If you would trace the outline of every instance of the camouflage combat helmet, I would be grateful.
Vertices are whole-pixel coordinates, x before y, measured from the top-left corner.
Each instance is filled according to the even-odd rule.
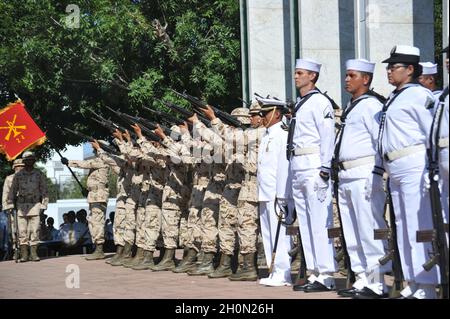
[[[238,107],[240,108],[235,108],[231,113],[231,115],[235,117],[237,119],[243,124],[250,124],[249,108],[248,110],[248,108]]]

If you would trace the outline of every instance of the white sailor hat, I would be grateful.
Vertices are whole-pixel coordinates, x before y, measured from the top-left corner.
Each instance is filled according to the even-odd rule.
[[[319,73],[322,65],[316,61],[311,59],[297,59],[296,62],[296,69],[302,69],[311,71]]]
[[[422,75],[433,75],[438,73],[438,71],[437,66],[439,65],[430,62],[426,62],[422,63],[421,61],[420,65],[422,65],[423,70]]]
[[[351,59],[346,61],[346,68],[347,70],[351,70],[369,73],[374,73],[375,65],[375,63],[373,63],[365,59]]]
[[[383,63],[401,63],[418,64],[420,60],[420,49],[416,47],[404,45],[396,45],[398,46],[394,46],[392,50],[391,49],[390,57],[382,62]]]

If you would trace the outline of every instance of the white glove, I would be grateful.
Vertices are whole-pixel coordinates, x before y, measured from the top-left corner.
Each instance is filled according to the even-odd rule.
[[[425,193],[429,191],[431,187],[431,185],[429,177],[429,173],[427,170],[424,174],[423,179],[424,180],[423,185],[423,192],[425,192]]]
[[[329,181],[325,181],[322,177],[318,176],[315,181],[314,190],[317,194],[317,199],[321,202],[325,201],[325,200],[327,196],[327,192],[329,185]]]

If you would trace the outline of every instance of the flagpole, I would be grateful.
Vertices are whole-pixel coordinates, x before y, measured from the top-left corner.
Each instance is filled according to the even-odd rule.
[[[78,184],[81,190],[82,195],[86,197],[88,196],[88,190],[83,186],[79,180],[76,175],[68,164],[65,164],[74,178]],[[61,159],[64,158],[57,148],[54,145],[51,141],[48,136],[46,136],[48,141],[52,147],[57,153],[60,157]]]

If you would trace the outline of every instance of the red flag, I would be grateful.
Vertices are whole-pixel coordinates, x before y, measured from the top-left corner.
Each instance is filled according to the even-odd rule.
[[[16,102],[8,104],[4,109],[0,110],[0,152],[5,153],[6,157],[9,161],[13,160],[25,150],[44,143],[46,139],[45,134],[40,129],[27,112],[25,106],[21,100],[16,101]]]

